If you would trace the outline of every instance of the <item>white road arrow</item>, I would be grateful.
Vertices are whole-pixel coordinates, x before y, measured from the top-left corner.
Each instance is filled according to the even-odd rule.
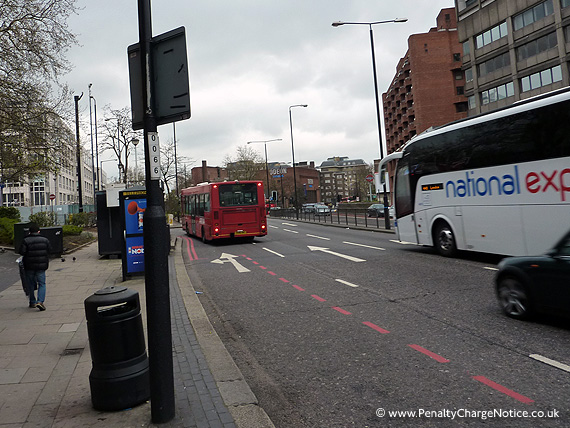
[[[320,251],[333,255],[344,258],[351,261],[358,262],[365,262],[366,260],[339,253],[332,251],[327,248],[314,246],[308,246],[311,252],[312,251]]]
[[[237,261],[234,259],[240,256],[238,256],[226,253],[222,253],[222,254],[219,259],[212,260],[211,263],[222,264],[228,262],[232,264],[236,269],[239,273],[248,272],[250,272],[250,270],[243,266]]]

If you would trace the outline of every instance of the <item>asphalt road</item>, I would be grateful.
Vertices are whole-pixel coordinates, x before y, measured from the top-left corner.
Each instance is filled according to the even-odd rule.
[[[533,322],[521,322],[505,318],[498,309],[492,287],[497,258],[471,255],[456,259],[442,258],[426,248],[394,242],[394,235],[271,219],[268,237],[255,240],[253,244],[228,243],[205,245],[193,238],[187,238],[182,248],[190,277],[214,326],[266,411],[278,427],[467,426],[507,426],[564,427],[570,425],[570,372],[537,360],[537,355],[570,366],[570,326],[567,321],[543,318]],[[395,411],[416,411],[415,417],[388,413]],[[543,412],[543,417],[526,417],[533,412]]]
[[[16,260],[20,256],[13,251],[13,249],[4,249],[4,251],[0,250],[0,292],[11,286],[16,282],[20,280],[19,269]]]

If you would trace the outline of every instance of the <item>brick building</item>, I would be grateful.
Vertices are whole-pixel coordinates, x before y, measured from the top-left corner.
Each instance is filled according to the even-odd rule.
[[[462,46],[458,40],[455,8],[447,8],[441,10],[436,20],[437,26],[426,33],[411,35],[408,39],[408,50],[397,66],[396,73],[388,90],[383,95],[384,120],[386,135],[386,145],[388,154],[398,150],[415,135],[433,126],[439,126],[467,116],[467,99],[464,94],[464,75],[462,69]]]
[[[224,168],[207,166],[207,161],[203,160],[201,167],[195,167],[191,169],[191,175],[192,185],[196,185],[200,183],[207,182],[216,182],[223,181],[228,179],[228,173]]]

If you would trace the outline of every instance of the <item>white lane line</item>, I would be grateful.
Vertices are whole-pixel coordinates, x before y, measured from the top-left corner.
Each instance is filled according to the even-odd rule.
[[[385,248],[378,247],[372,246],[356,243],[349,242],[345,241],[342,242],[345,244],[347,244],[357,246],[374,249],[385,251]]]
[[[492,267],[485,267],[487,266],[483,267],[483,269],[494,271],[498,271],[500,269]]]
[[[395,240],[390,240],[390,242],[392,242],[404,245],[421,245],[419,244],[418,244],[410,242]]]
[[[570,373],[570,366],[548,358],[540,355],[538,354],[530,354],[529,357],[542,362],[549,365],[565,371]]]
[[[349,286],[355,288],[359,287],[359,285],[351,283],[347,281],[345,281],[341,279],[335,279],[335,281]]]
[[[325,240],[330,240],[330,238],[322,237],[310,234],[306,234],[306,236],[315,238]]]
[[[298,227],[298,225],[289,223],[282,222],[284,223],[280,223],[287,226],[295,227]]]
[[[283,229],[283,231],[286,231],[292,233],[300,233],[298,231],[294,231],[286,229]]]
[[[279,229],[278,228],[277,226],[269,225],[267,225],[271,228]]]
[[[285,256],[281,254],[267,248],[263,247],[262,246],[263,250],[264,250],[269,252],[280,257],[284,258]]]

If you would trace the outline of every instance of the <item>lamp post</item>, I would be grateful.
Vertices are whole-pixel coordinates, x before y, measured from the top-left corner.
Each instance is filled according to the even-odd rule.
[[[95,193],[96,185],[96,169],[94,148],[93,131],[92,117],[91,102],[92,97],[91,92],[92,83],[89,83],[88,87],[89,93],[89,102],[90,124],[90,128],[91,150],[91,156],[92,176],[92,180],[93,190]]]
[[[344,25],[368,25],[369,27],[370,38],[372,58],[373,73],[376,107],[377,121],[379,138],[380,156],[381,160],[384,157],[383,152],[383,147],[381,126],[380,107],[377,78],[375,54],[373,32],[372,25],[387,23],[402,23],[407,21],[407,18],[394,18],[396,19],[371,22],[345,22],[339,21],[331,23],[333,27],[336,27]],[[387,230],[391,228],[390,221],[386,185],[384,181],[383,186],[383,199],[384,211],[385,227]]]
[[[92,96],[90,94],[90,99],[92,99],[94,103],[94,109],[95,131],[95,150],[96,158],[95,165],[99,165],[98,148],[98,143],[97,122],[97,111],[96,104],[97,106],[96,99]],[[98,171],[97,173],[97,185],[96,190],[100,190],[100,175]]]
[[[137,145],[139,144],[139,140],[136,138],[135,138],[131,141],[135,148],[135,183],[138,184],[138,170],[137,151]]]
[[[296,173],[294,153],[293,135],[293,131],[292,118],[291,109],[295,107],[308,107],[308,104],[296,104],[298,105],[293,105],[289,107],[290,130],[291,134],[292,159],[293,166],[294,188],[295,195],[294,195],[296,217],[297,221],[299,218],[298,201],[297,196]]]
[[[279,141],[283,140],[279,138],[279,139],[264,140],[256,141],[250,141],[246,143],[249,144],[260,143],[264,143],[265,155],[266,176],[267,182],[267,200],[271,199],[270,198],[269,177],[268,165],[267,148],[266,144],[269,142]]]

